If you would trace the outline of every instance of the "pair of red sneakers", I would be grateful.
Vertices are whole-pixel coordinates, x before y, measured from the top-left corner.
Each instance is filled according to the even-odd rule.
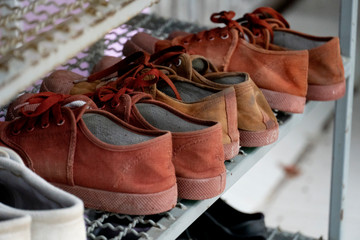
[[[287,112],[296,113],[302,113],[306,100],[316,100],[320,101],[335,100],[342,97],[345,92],[345,79],[338,37],[322,37],[314,36],[292,30],[282,15],[271,8],[261,7],[250,13],[246,14],[241,18],[234,20],[235,15],[233,11],[216,13],[211,16],[211,20],[215,23],[222,23],[227,26],[192,34],[181,32],[174,32],[165,40],[159,40],[145,33],[139,33],[131,38],[124,46],[124,55],[140,50],[151,53],[175,45],[183,45],[190,54],[202,55],[212,61],[216,67],[222,71],[247,72],[262,91],[270,105],[274,109]]]

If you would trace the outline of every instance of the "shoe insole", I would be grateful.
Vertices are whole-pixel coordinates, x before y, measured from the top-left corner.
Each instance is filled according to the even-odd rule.
[[[205,74],[205,78],[206,77],[210,80],[217,83],[221,84],[232,85],[241,83],[245,81],[246,80],[245,75],[240,74],[240,75],[229,76],[219,77],[211,76],[207,77]]]
[[[144,118],[147,122],[156,128],[173,132],[184,132],[200,130],[205,128],[209,126],[206,126],[190,122],[183,119],[163,108],[154,104],[146,103],[136,103],[136,107],[140,113]]]
[[[109,144],[116,145],[128,145],[135,144],[147,141],[156,137],[150,136],[140,134],[129,130],[116,123],[110,119],[100,114],[92,113],[85,113],[82,118],[90,132],[101,141]]]
[[[306,50],[318,47],[327,42],[325,41],[319,41],[313,40],[293,34],[288,32],[278,31],[274,30],[274,38],[273,43],[280,46],[293,50]]]
[[[216,91],[212,91],[208,89],[201,88],[193,84],[185,82],[177,81],[173,81],[174,84],[181,97],[182,101],[186,103],[190,103],[199,101],[204,98],[213,94],[217,92]],[[162,84],[158,84],[158,89],[167,95],[171,97],[176,98],[175,94],[172,89],[169,85]]]

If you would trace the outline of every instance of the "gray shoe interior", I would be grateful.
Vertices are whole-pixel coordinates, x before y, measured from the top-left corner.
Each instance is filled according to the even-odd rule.
[[[274,39],[273,43],[277,45],[282,46],[289,49],[296,50],[305,50],[315,48],[322,45],[323,44],[327,42],[325,41],[317,41],[305,38],[288,32],[278,31],[274,31]]]
[[[181,97],[183,102],[190,103],[198,101],[206,97],[215,93],[217,92],[201,88],[193,84],[185,82],[175,81],[174,84]],[[171,97],[176,98],[175,94],[169,85],[162,85],[158,84],[158,89],[167,95]]]
[[[114,145],[128,145],[135,144],[147,141],[154,138],[153,136],[140,135],[140,134],[130,131],[119,125],[110,119],[100,114],[90,113],[85,113],[82,118],[88,128],[92,134],[100,140],[106,143]]]
[[[12,219],[19,218],[19,216],[3,216],[1,212],[0,213],[0,222],[3,221],[11,220]]]
[[[51,199],[43,194],[37,189],[30,184],[19,175],[9,170],[5,169],[0,169],[0,202],[3,204],[14,208],[26,210],[41,210],[56,209],[66,207],[61,204]]]
[[[190,122],[183,119],[174,114],[167,110],[154,104],[146,103],[136,103],[136,107],[140,113],[144,118],[147,122],[156,128],[173,132],[183,132],[200,130],[206,128],[207,126],[202,125]]]
[[[245,75],[236,75],[232,76],[217,77],[213,77],[207,78],[210,80],[217,83],[221,84],[232,85],[241,83],[245,81],[246,79]]]

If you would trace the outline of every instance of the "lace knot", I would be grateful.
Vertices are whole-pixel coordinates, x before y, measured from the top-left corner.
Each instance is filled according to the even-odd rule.
[[[235,12],[231,11],[223,11],[221,12],[212,14],[210,18],[211,21],[215,23],[223,23],[229,28],[233,28],[233,27],[237,28],[244,36],[244,31],[241,25],[235,20],[232,19],[235,17]]]

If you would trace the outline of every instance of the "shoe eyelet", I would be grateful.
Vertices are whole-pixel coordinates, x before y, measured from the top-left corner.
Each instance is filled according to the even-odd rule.
[[[32,128],[27,128],[26,131],[28,132],[32,132],[34,129],[34,127],[30,127]]]
[[[177,61],[175,65],[177,66],[175,67],[179,67],[180,66],[182,62],[180,58],[178,59],[177,60]]]
[[[44,129],[49,127],[51,125],[48,123],[41,125],[41,128]]]
[[[229,38],[229,34],[225,34],[227,35],[221,35],[221,39],[225,40],[225,39]]]
[[[65,120],[63,119],[61,120],[57,123],[57,126],[60,126],[64,124],[65,122]]]
[[[197,42],[202,42],[202,39],[197,39]]]
[[[253,35],[256,37],[260,37],[261,35],[261,33],[257,32],[257,33]]]
[[[210,39],[209,40],[211,41],[215,39],[216,38],[212,36],[208,38]]]
[[[188,41],[184,41],[183,43],[184,45],[188,45],[190,43]]]
[[[173,66],[171,65],[173,64],[169,63],[168,62],[167,67],[171,68]]]
[[[121,103],[117,103],[115,104],[111,103],[111,108],[113,109],[117,108],[120,104]]]
[[[105,107],[105,104],[100,107],[101,110],[105,109],[106,105]]]
[[[19,135],[21,131],[19,130],[12,129],[11,133],[13,134],[11,135]]]

